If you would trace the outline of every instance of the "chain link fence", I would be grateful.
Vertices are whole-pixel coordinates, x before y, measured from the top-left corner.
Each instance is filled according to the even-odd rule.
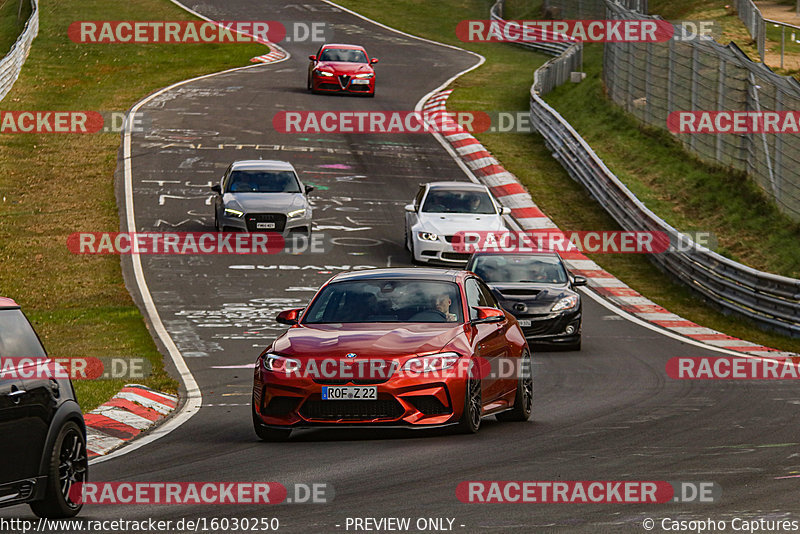
[[[39,19],[38,0],[31,0],[32,12],[22,32],[9,51],[0,61],[0,101],[8,94],[17,79],[24,63],[28,56],[33,39],[37,36],[39,27]]]
[[[779,76],[762,64],[751,61],[734,43],[724,47],[712,40],[672,41],[668,43],[606,43],[605,48],[603,74],[609,98],[644,122],[665,130],[669,114],[676,111],[780,112],[800,110],[800,83],[790,77]],[[752,133],[748,134],[676,134],[682,144],[703,161],[746,172],[783,212],[796,220],[800,220],[800,134]],[[608,16],[613,19],[643,18],[641,14],[630,11],[617,4],[608,1]]]
[[[757,46],[760,58],[763,64],[765,58],[766,36],[766,29],[765,20],[761,12],[752,0],[735,0],[734,4],[739,17],[746,27]]]

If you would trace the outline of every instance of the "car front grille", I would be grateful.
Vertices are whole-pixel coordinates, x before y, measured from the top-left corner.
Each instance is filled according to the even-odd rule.
[[[464,262],[468,261],[471,255],[470,253],[443,252],[442,251],[441,257],[446,260],[457,261],[464,261]]]
[[[403,407],[393,398],[388,398],[373,400],[322,400],[318,397],[311,398],[304,403],[300,412],[303,417],[310,420],[392,420],[400,418],[404,413]]]
[[[336,379],[318,378],[314,378],[313,381],[318,384],[337,386],[350,384],[357,385],[366,385],[381,384],[387,382],[390,377],[389,375],[385,378],[380,377],[360,379]]]
[[[286,225],[286,215],[279,213],[246,213],[245,218],[248,231],[253,232],[282,232]],[[274,223],[275,227],[270,229],[258,228],[258,223]]]

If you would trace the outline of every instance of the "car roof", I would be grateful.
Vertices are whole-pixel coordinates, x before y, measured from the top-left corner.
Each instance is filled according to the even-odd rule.
[[[277,160],[239,160],[232,163],[232,168],[238,170],[246,169],[257,170],[295,170],[291,163]]]
[[[468,182],[446,181],[441,181],[437,182],[431,182],[426,185],[431,189],[467,190],[486,191],[489,189],[485,185]]]
[[[322,49],[333,48],[337,48],[350,49],[366,51],[364,47],[359,45],[331,43],[323,45]]]
[[[19,306],[13,299],[4,297],[0,297],[0,308],[19,308]]]
[[[333,277],[329,283],[358,280],[381,280],[398,279],[419,280],[442,281],[454,282],[467,271],[462,270],[427,268],[388,268],[384,269],[374,269],[341,273]]]
[[[557,251],[536,250],[538,251],[522,251],[510,252],[497,250],[499,251],[488,251],[474,252],[470,258],[470,262],[474,258],[484,256],[544,256],[561,258]]]

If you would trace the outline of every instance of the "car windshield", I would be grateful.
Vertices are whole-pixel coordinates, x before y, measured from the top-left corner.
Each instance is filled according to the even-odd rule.
[[[328,48],[323,51],[319,58],[320,61],[344,62],[363,63],[368,63],[366,54],[362,50]]]
[[[568,278],[563,265],[558,258],[545,256],[527,255],[487,255],[476,257],[471,266],[471,270],[477,274],[488,283],[514,283],[529,282],[549,284],[563,284],[567,282]]]
[[[235,193],[248,192],[271,193],[301,193],[300,186],[297,177],[293,171],[263,170],[235,170],[231,172],[228,184],[228,192]]]
[[[347,323],[463,323],[463,315],[459,287],[456,283],[437,281],[411,280],[367,280],[335,282],[325,287],[311,304],[302,324]]]
[[[485,191],[467,190],[439,189],[431,189],[428,193],[422,207],[422,212],[435,213],[454,213],[477,214],[497,214],[496,209],[489,195]]]
[[[22,358],[26,357],[35,358],[46,357],[46,354],[39,340],[30,324],[19,308],[10,310],[0,310],[0,357],[15,358]]]

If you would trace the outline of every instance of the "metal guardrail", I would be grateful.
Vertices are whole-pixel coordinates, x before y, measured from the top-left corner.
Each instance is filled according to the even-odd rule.
[[[550,60],[537,70],[534,76],[534,86],[540,94],[546,94],[570,79],[571,72],[582,71],[583,53],[583,44],[579,42],[519,42],[521,46],[556,57]],[[507,22],[503,19],[504,0],[497,0],[490,10],[490,19],[502,25]],[[541,72],[543,74],[536,76]]]
[[[559,73],[547,65],[563,59],[559,57],[547,63],[535,72],[530,94],[530,113],[533,124],[544,138],[547,146],[573,179],[584,185],[591,194],[624,229],[630,231],[659,231],[668,234],[672,243],[685,243],[688,251],[649,255],[651,259],[660,267],[725,311],[748,317],[763,326],[794,337],[800,337],[800,280],[762,272],[733,261],[695,243],[649,210],[612,172],[586,142],[563,117],[542,99],[545,88],[558,86]],[[492,16],[502,17],[502,0],[499,0],[492,9]]]
[[[22,32],[9,51],[0,61],[0,101],[8,94],[17,79],[24,63],[28,56],[33,39],[37,36],[39,27],[39,17],[38,0],[31,0],[32,12]]]

